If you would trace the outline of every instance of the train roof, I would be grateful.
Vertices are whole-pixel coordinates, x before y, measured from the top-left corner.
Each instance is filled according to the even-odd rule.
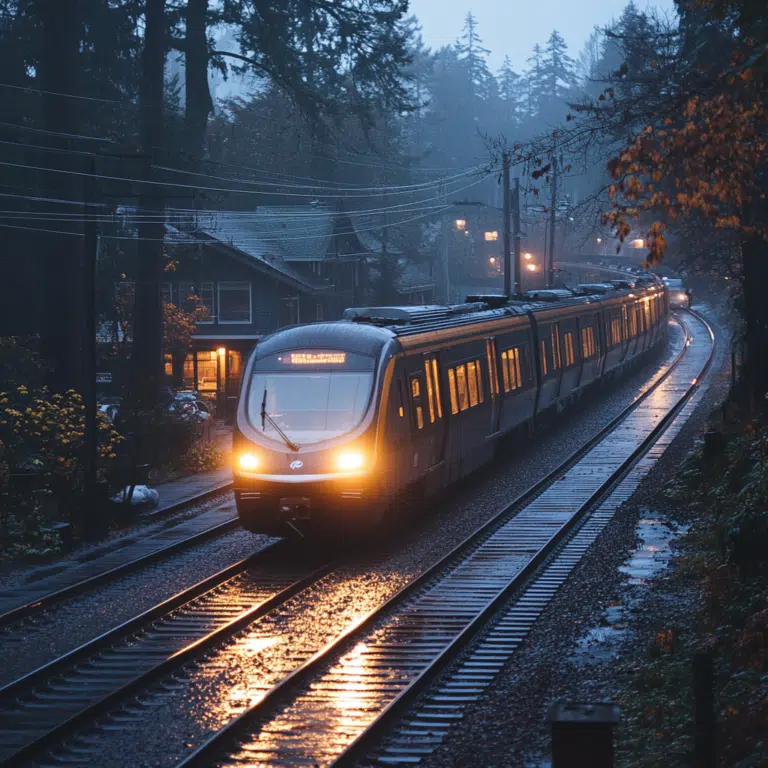
[[[345,348],[352,352],[376,355],[386,343],[394,338],[405,337],[447,329],[464,327],[496,320],[527,317],[529,313],[550,316],[568,309],[580,308],[586,310],[595,305],[613,304],[615,300],[634,295],[629,289],[609,284],[587,284],[579,288],[600,287],[604,292],[586,295],[559,289],[541,289],[513,299],[503,296],[472,296],[466,303],[453,305],[389,306],[350,308],[345,310],[341,320],[315,323],[284,328],[264,338],[259,342],[257,355],[261,357],[286,349],[307,346],[318,347],[327,342],[329,348],[338,344],[340,330],[343,334]],[[638,286],[635,293],[644,294],[647,290],[655,291],[656,286]]]

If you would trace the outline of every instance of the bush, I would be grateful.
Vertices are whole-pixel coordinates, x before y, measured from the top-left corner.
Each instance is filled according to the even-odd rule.
[[[194,423],[166,409],[159,408],[152,411],[141,413],[136,420],[136,436],[138,456],[142,463],[148,463],[152,468],[171,467],[178,467],[182,459],[195,443],[198,428]]]
[[[214,470],[223,467],[225,463],[225,453],[215,442],[205,441],[199,441],[185,454],[183,462],[184,469],[191,473],[196,473]]]

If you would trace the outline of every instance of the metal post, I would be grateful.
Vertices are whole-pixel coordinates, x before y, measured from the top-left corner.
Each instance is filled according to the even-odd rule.
[[[699,653],[694,656],[693,665],[694,687],[694,762],[695,768],[712,768],[716,765],[715,754],[715,724],[713,687],[714,681],[713,661],[711,655],[706,653]]]
[[[511,207],[510,194],[510,158],[509,153],[505,151],[503,154],[503,172],[502,176],[503,192],[503,238],[504,260],[504,292],[506,296],[511,296],[513,292],[512,287],[512,266],[511,259],[510,226]]]
[[[521,233],[520,204],[520,180],[518,176],[514,180],[513,209],[512,207],[513,225],[514,268],[515,279],[514,284],[515,294],[522,294]]]
[[[95,491],[97,479],[97,466],[98,444],[96,367],[97,346],[96,333],[96,277],[99,243],[97,220],[92,215],[84,220],[84,248],[83,281],[84,300],[83,313],[83,349],[85,422],[84,427],[84,502],[85,506],[84,523],[87,530],[93,529],[95,510]],[[91,158],[90,174],[85,181],[86,203],[94,202],[94,191],[95,158]]]
[[[546,284],[547,288],[552,287],[552,273],[554,265],[555,234],[556,230],[557,181],[557,168],[556,147],[553,151],[552,163],[551,202],[550,221],[549,244],[546,267]]]

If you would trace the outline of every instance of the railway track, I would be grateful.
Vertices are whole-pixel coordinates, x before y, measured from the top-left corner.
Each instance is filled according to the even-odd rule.
[[[18,763],[74,729],[81,723],[98,715],[139,687],[170,672],[206,649],[231,637],[242,627],[281,605],[327,573],[332,565],[309,561],[297,563],[286,542],[280,541],[182,591],[162,603],[0,689],[0,719],[4,723],[0,740],[0,762],[10,764]]]
[[[369,757],[377,763],[415,763],[432,749],[440,734],[461,716],[460,708],[475,699],[498,672],[610,518],[604,505],[616,507],[631,494],[630,475],[692,396],[709,367],[714,353],[714,335],[702,317],[688,312],[685,347],[671,365],[635,403],[597,435],[569,468],[549,476],[543,491],[505,511],[359,623],[323,648],[190,754],[179,766],[281,766],[352,765],[366,756],[417,695],[443,670],[513,595],[518,595],[489,636],[466,659],[457,675],[399,731],[400,741]],[[634,474],[643,475],[652,459]]]
[[[48,591],[47,580],[11,589],[1,595],[0,629],[40,613],[61,601],[85,592],[139,570],[146,566],[233,530],[238,527],[238,519],[231,502],[166,530],[131,544],[128,550],[119,550],[72,568],[69,574],[72,578]],[[212,493],[207,491],[174,506],[175,513],[211,497]],[[225,486],[215,489],[216,493],[226,491],[230,486]]]
[[[647,434],[632,449],[621,430],[629,417],[654,398],[666,381],[674,385],[673,394],[684,399],[691,385],[689,371],[669,381],[692,349],[685,346],[668,368],[658,373],[632,405],[556,470],[534,486],[442,560],[319,649],[290,650],[291,657],[275,682],[251,698],[257,702],[225,725],[187,759],[183,765],[241,764],[244,759],[280,765],[325,764],[362,754],[387,723],[487,620],[488,615],[512,592],[517,590],[565,540],[618,480],[618,476],[661,431],[680,404],[667,408],[651,401],[653,415],[644,417]],[[5,727],[0,742],[0,756],[8,765],[23,762],[51,747],[51,762],[93,762],[93,754],[79,747],[76,735],[102,721],[132,694],[152,695],[153,687],[186,664],[205,665],[205,650],[231,643],[235,634],[269,619],[292,598],[334,570],[332,564],[307,564],[302,573],[278,573],[263,559],[249,558],[0,690],[0,713]],[[558,586],[556,572],[523,602],[524,614],[512,621],[535,621],[547,590]],[[456,689],[489,677],[493,654],[483,653]],[[282,544],[275,544],[266,555],[279,562]],[[299,737],[290,742],[296,718],[303,718]],[[610,450],[602,444],[613,430],[617,435]],[[600,516],[596,513],[586,519],[585,530]],[[263,750],[264,737],[275,746]],[[617,445],[623,446],[624,459],[617,455]]]

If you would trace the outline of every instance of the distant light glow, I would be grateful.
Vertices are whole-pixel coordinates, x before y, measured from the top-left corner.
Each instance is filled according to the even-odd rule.
[[[460,231],[464,231],[466,228],[466,224],[467,224],[466,220],[462,219],[456,219],[455,223],[456,227],[456,229]]]
[[[536,264],[527,264],[526,267],[528,271],[533,272],[537,271],[537,269],[538,269]]]
[[[532,258],[532,254],[529,252],[527,252],[523,254],[525,260],[530,261]]]
[[[602,238],[597,236],[596,241],[598,244],[602,243]]]
[[[489,259],[489,263],[493,265],[494,264],[496,263],[496,258],[494,257],[490,257]]]

